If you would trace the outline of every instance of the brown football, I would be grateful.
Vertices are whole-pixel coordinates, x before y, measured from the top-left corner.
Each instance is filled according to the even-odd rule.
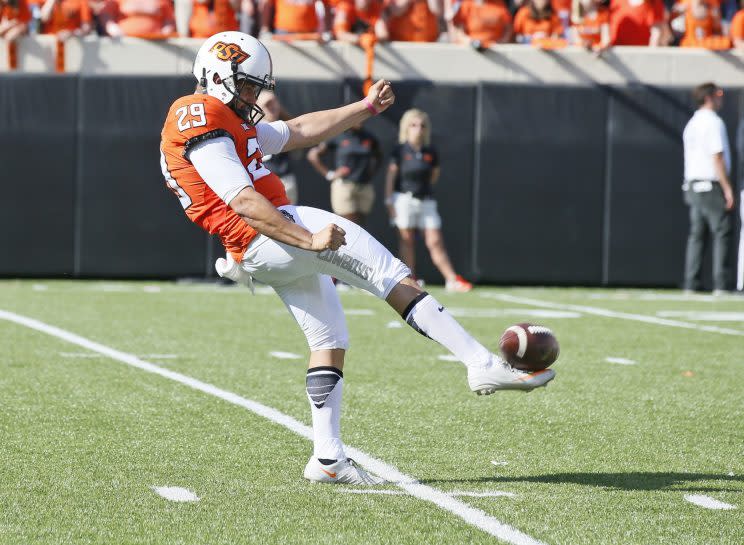
[[[506,329],[502,335],[499,343],[501,352],[506,360],[515,368],[528,371],[535,371],[545,369],[555,362],[559,354],[559,343],[550,329],[543,326],[526,323],[519,323]]]

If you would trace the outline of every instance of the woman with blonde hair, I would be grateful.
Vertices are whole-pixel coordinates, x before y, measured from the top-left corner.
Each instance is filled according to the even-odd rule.
[[[437,151],[430,143],[431,127],[429,116],[420,109],[410,109],[403,114],[399,126],[399,145],[393,150],[386,178],[386,203],[391,220],[399,230],[400,250],[400,259],[414,272],[416,230],[423,230],[426,245],[434,264],[446,280],[445,289],[454,292],[466,292],[472,290],[472,284],[464,279],[454,271],[443,241],[441,230],[441,219],[437,210],[437,204],[433,197],[433,188],[439,178],[440,170]]]

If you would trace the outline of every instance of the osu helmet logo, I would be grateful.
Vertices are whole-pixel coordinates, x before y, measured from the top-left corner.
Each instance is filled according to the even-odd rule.
[[[221,41],[214,44],[210,50],[210,52],[214,52],[218,59],[225,61],[233,61],[239,64],[243,62],[251,56],[242,50],[239,45],[232,43],[226,43]]]

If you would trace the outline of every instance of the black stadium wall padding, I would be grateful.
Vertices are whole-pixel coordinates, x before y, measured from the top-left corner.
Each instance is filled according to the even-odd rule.
[[[472,193],[475,105],[475,88],[469,85],[433,84],[429,82],[395,81],[396,103],[380,116],[370,119],[364,126],[379,139],[383,154],[383,164],[374,179],[376,194],[375,204],[368,222],[368,230],[397,256],[398,252],[397,230],[390,225],[384,201],[385,173],[389,164],[390,153],[398,141],[400,118],[407,109],[418,108],[428,113],[432,127],[431,141],[439,153],[441,173],[434,191],[442,221],[443,238],[454,267],[462,275],[472,277],[471,263],[472,259],[470,240],[472,236]],[[416,274],[428,282],[442,283],[443,279],[432,263],[422,235],[416,243]],[[361,99],[361,81],[347,81],[348,101]]]
[[[621,89],[609,88],[605,90],[609,98],[608,114],[610,194],[605,214],[609,225],[609,244],[605,283],[609,285],[666,286],[681,286],[683,281],[685,249],[689,226],[688,209],[684,204],[681,187],[683,179],[683,129],[695,110],[689,90],[668,90],[639,85]],[[740,90],[728,91],[724,108],[720,113],[729,129],[729,140],[734,153]],[[705,283],[710,286],[711,268],[709,255],[704,267]]]
[[[81,162],[79,166],[81,211],[80,216],[79,277],[166,277],[204,274],[206,255],[206,235],[186,218],[178,201],[166,187],[160,167],[159,145],[162,126],[169,106],[178,96],[194,91],[194,79],[190,77],[81,77],[80,127]]]
[[[398,134],[398,121],[405,110],[414,106],[430,113],[433,127],[432,141],[440,153],[442,173],[436,192],[446,245],[458,273],[483,283],[666,286],[680,286],[688,221],[681,194],[682,164],[681,131],[694,109],[687,89],[667,89],[638,85],[620,87],[483,84],[437,84],[407,80],[395,82],[397,101],[392,109],[367,122],[366,127],[381,140],[384,164],[374,178],[377,197],[368,225],[370,232],[397,254],[397,233],[389,224],[384,205],[384,173]],[[166,189],[159,162],[159,138],[166,111],[174,99],[194,89],[193,77],[52,75],[2,74],[0,80],[0,150],[4,187],[11,202],[0,219],[3,255],[0,265],[1,277],[169,278],[214,276],[213,262],[223,251],[218,243],[187,220],[176,198]],[[338,106],[361,97],[361,81],[287,81],[280,81],[276,92],[291,115]],[[310,167],[301,151],[291,159],[298,177],[300,203],[330,209],[329,184]],[[723,116],[734,154],[736,126],[744,114],[744,88],[727,89]],[[426,281],[441,282],[422,241],[418,244],[417,271]]]
[[[76,140],[78,79],[74,76],[61,76],[55,77],[20,74],[0,77],[0,164],[3,191],[7,198],[0,220],[0,247],[3,255],[0,259],[0,276],[68,276],[74,273],[74,234],[75,204]]]
[[[693,111],[686,91],[662,91],[639,86],[626,89],[607,89],[610,102],[608,122],[611,187],[608,214],[610,228],[609,247],[608,284],[656,285],[669,282],[670,268],[675,270],[678,278],[682,278],[688,225],[681,187],[683,176],[683,159],[682,132]]]
[[[596,285],[601,282],[601,260],[604,182],[606,97],[592,88],[551,88],[548,92],[544,86],[509,86],[488,84],[482,86],[480,157],[480,174],[477,180],[477,199],[478,237],[476,250],[479,279],[486,282],[513,283],[579,284]]]

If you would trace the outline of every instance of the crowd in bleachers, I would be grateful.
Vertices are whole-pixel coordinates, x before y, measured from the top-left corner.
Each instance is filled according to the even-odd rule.
[[[53,34],[63,41],[72,36],[94,35],[114,37],[128,36],[151,39],[160,39],[178,36],[204,38],[223,30],[240,30],[262,38],[338,40],[359,44],[390,41],[433,42],[453,42],[481,49],[500,43],[530,44],[545,48],[579,45],[598,52],[615,45],[703,47],[710,49],[744,48],[744,0],[673,0],[0,0],[0,37],[12,41],[25,34]]]

